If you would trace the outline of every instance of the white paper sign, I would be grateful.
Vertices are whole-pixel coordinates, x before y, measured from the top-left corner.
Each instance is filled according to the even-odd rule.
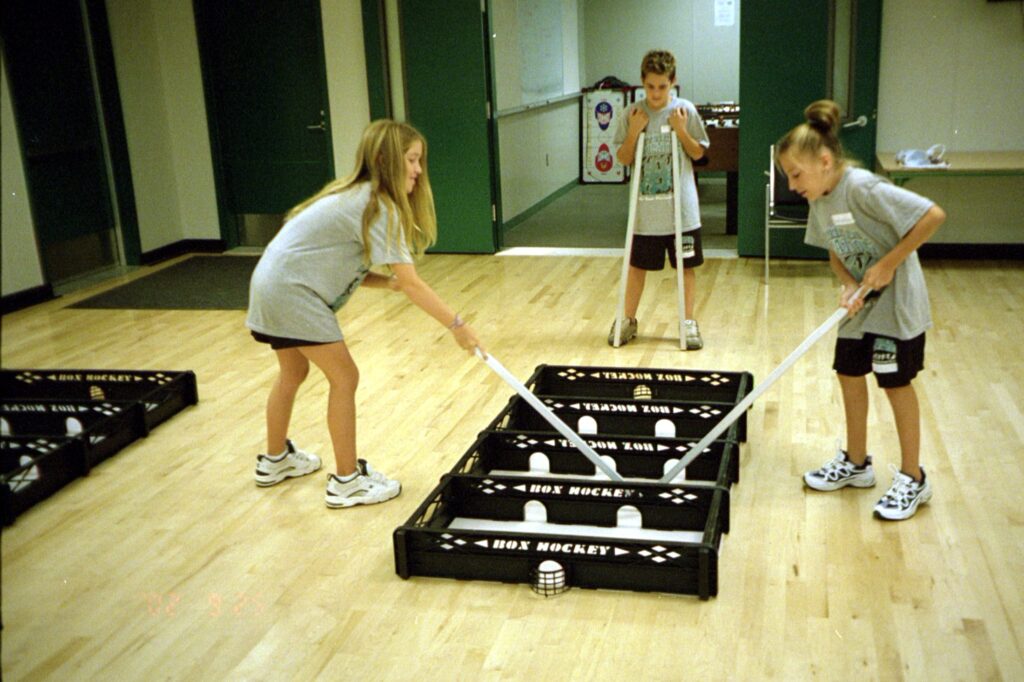
[[[715,16],[715,26],[733,26],[735,23],[735,0],[715,0],[714,10]]]

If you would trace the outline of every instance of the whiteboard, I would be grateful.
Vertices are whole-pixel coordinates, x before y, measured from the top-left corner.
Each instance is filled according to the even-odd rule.
[[[517,2],[517,11],[520,40],[521,87],[522,105],[563,95],[563,62],[561,1],[557,0],[547,0],[531,1]]]
[[[501,111],[545,102],[551,99],[578,92],[578,68],[572,70],[573,74],[566,74],[565,58],[578,59],[578,46],[575,41],[567,45],[562,37],[568,32],[574,36],[578,24],[577,3],[563,0],[491,0],[492,53],[494,61],[496,110]]]

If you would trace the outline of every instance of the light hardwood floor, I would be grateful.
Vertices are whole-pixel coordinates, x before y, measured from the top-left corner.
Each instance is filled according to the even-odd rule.
[[[546,600],[523,585],[396,577],[390,537],[505,403],[512,391],[480,362],[457,349],[445,331],[395,293],[361,290],[339,316],[362,374],[358,400],[360,454],[405,484],[401,497],[380,506],[334,511],[324,508],[322,473],[261,490],[251,480],[255,453],[264,446],[264,397],[276,370],[272,356],[243,329],[244,312],[71,310],[65,306],[107,284],[2,318],[3,367],[195,370],[201,400],[19,519],[2,534],[2,667],[7,680],[161,679],[578,680],[1024,679],[1024,406],[1024,364],[1024,269],[1018,263],[932,262],[925,263],[936,323],[928,338],[927,368],[917,382],[923,418],[923,461],[934,481],[936,497],[910,522],[881,523],[870,510],[889,482],[886,466],[899,461],[889,407],[871,381],[870,441],[881,479],[877,488],[815,495],[802,489],[799,474],[829,458],[842,428],[842,407],[831,369],[831,337],[816,346],[753,406],[732,503],[732,528],[722,545],[718,597],[705,602],[687,596],[576,589]],[[640,340],[616,351],[606,345],[620,263],[616,259],[430,256],[419,265],[424,278],[472,322],[488,348],[511,372],[525,379],[539,363],[749,370],[760,380],[835,308],[837,290],[823,262],[778,262],[766,291],[758,259],[710,260],[698,273],[698,313],[707,345],[700,353],[677,351],[674,282],[667,271],[651,279],[641,307]],[[327,384],[314,370],[299,396],[291,431],[298,443],[332,461],[323,417]]]

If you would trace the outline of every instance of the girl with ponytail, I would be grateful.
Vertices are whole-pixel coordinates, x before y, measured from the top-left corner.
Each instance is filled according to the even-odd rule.
[[[876,485],[872,461],[867,449],[868,390],[866,376],[871,371],[891,404],[901,449],[901,467],[890,465],[894,483],[874,507],[876,517],[895,521],[909,518],[933,496],[933,486],[920,463],[920,420],[918,402],[912,381],[924,366],[925,330],[932,325],[928,295],[917,249],[930,238],[945,220],[945,212],[931,201],[850,163],[837,136],[841,126],[840,109],[832,100],[818,100],[804,110],[805,119],[776,143],[776,163],[788,178],[790,189],[808,200],[810,207],[805,242],[828,250],[830,266],[841,283],[840,303],[851,313],[840,325],[833,364],[841,387],[846,418],[846,446],[820,468],[803,474],[807,487],[828,492],[848,486],[869,487]],[[851,297],[860,286],[873,293],[867,297]]]

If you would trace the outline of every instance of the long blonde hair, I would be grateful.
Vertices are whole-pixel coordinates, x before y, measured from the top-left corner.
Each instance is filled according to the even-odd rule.
[[[389,246],[398,244],[398,229],[413,254],[420,254],[436,241],[437,229],[435,208],[427,170],[427,143],[422,134],[410,125],[385,119],[372,122],[364,131],[357,151],[354,171],[347,176],[330,182],[315,194],[290,210],[284,220],[290,220],[316,201],[326,196],[342,192],[359,183],[369,182],[371,187],[370,198],[362,217],[362,235],[365,246],[364,261],[369,262],[369,229],[380,213],[382,203],[387,210],[387,242]],[[411,194],[405,193],[406,179],[405,154],[416,140],[422,144],[421,171]]]
[[[837,169],[845,164],[857,165],[855,161],[849,159],[838,137],[841,120],[841,112],[839,106],[833,101],[825,99],[816,101],[805,107],[804,114],[806,121],[794,127],[775,144],[775,163],[784,154],[791,150],[800,156],[819,155],[823,147],[832,153]]]

